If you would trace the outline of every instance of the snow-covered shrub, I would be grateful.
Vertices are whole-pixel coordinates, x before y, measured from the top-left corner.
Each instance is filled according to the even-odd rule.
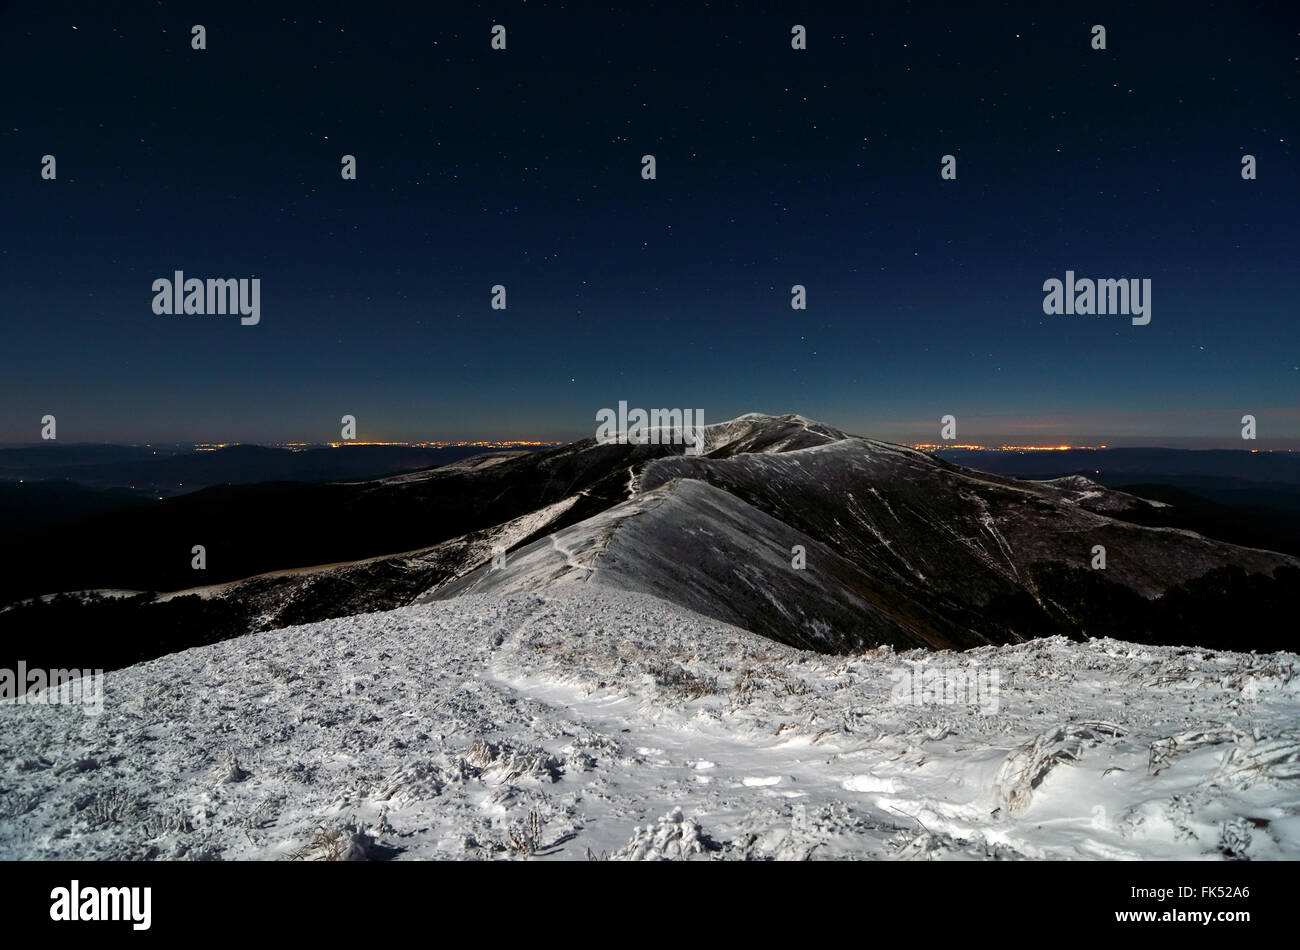
[[[1252,837],[1251,824],[1244,818],[1239,817],[1221,823],[1218,844],[1218,849],[1228,860],[1249,860],[1248,851],[1250,847]]]
[[[375,845],[375,839],[362,828],[351,822],[330,825],[324,824],[318,825],[307,844],[290,855],[290,860],[341,861],[358,861],[367,860]]]
[[[1077,761],[1084,751],[1106,740],[1117,738],[1121,731],[1112,723],[1084,722],[1064,724],[1035,737],[1015,751],[1003,764],[993,790],[1012,815],[1028,809],[1033,792],[1058,764]]]
[[[693,821],[684,817],[681,807],[676,807],[667,815],[645,828],[635,827],[627,845],[609,856],[611,860],[685,860],[714,849],[714,845],[703,835],[701,827]]]
[[[214,773],[215,781],[219,785],[238,783],[249,777],[250,773],[243,769],[240,764],[237,755],[233,753],[226,753],[221,759]]]
[[[511,783],[521,778],[533,778],[542,782],[557,782],[563,771],[561,762],[557,757],[540,748],[515,749],[506,743],[496,744],[477,739],[462,757],[468,765],[479,770],[481,779],[497,784]]]
[[[648,664],[647,670],[656,685],[673,699],[680,701],[688,701],[719,693],[717,678],[700,676],[689,671],[675,662],[665,660]]]
[[[540,819],[536,811],[530,811],[527,818],[520,827],[511,829],[508,833],[508,838],[511,844],[518,853],[530,855],[536,853],[542,846],[541,836]]]
[[[114,788],[95,797],[85,808],[81,817],[92,827],[117,823],[136,814],[139,809],[139,803],[122,790]]]
[[[422,801],[439,796],[447,784],[441,769],[432,762],[420,761],[405,767],[387,779],[380,787],[375,796],[379,801],[392,801],[397,803]]]
[[[1236,745],[1224,762],[1214,779],[1216,783],[1240,789],[1245,789],[1260,781],[1295,781],[1300,779],[1300,733],[1284,732],[1272,737],[1240,734],[1236,737]]]

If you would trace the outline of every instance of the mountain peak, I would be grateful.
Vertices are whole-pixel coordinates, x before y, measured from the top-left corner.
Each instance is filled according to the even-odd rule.
[[[757,412],[749,412],[731,420],[705,425],[705,454],[767,453],[793,451],[827,444],[851,438],[846,433],[798,414],[771,415]]]

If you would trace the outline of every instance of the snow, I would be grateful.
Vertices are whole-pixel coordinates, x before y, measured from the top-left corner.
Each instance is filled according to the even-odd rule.
[[[813,538],[796,531],[723,490],[693,478],[669,481],[592,517],[511,552],[503,568],[485,566],[437,589],[435,596],[440,599],[474,593],[510,594],[549,591],[576,583],[588,583],[661,596],[698,613],[753,630],[764,617],[781,616],[789,620],[782,637],[808,648],[842,650],[866,635],[910,646],[930,643],[901,624],[891,612],[891,601],[863,571]],[[790,550],[802,544],[818,571],[790,571]],[[857,591],[877,593],[875,600],[864,599]]]
[[[881,649],[833,657],[787,647],[649,595],[590,583],[569,583],[541,592],[486,593],[249,635],[106,673],[102,715],[67,706],[0,706],[0,859],[665,859],[1300,858],[1300,657],[1052,638],[954,653]],[[1001,691],[994,706],[958,705],[931,694],[921,706],[899,701],[898,676],[919,670],[998,672]]]

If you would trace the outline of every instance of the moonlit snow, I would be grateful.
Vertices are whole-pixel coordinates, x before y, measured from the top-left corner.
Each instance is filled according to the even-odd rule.
[[[542,593],[482,594],[249,635],[108,673],[101,716],[70,706],[0,706],[0,857],[27,859],[671,859],[1300,858],[1300,685],[1295,654],[1260,655],[1053,638],[955,653],[878,649],[845,657],[796,650],[646,595],[577,582]],[[998,671],[997,709],[954,703],[898,704],[894,685],[908,670]]]

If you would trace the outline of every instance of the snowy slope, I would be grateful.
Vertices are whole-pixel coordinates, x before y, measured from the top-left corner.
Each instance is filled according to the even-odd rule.
[[[441,599],[470,591],[525,592],[576,581],[656,594],[692,610],[792,645],[842,652],[874,645],[968,647],[1058,634],[1237,649],[1294,649],[1297,641],[1272,618],[1291,609],[1300,559],[1228,544],[1166,526],[1165,506],[1106,488],[1079,475],[1035,483],[974,471],[905,447],[852,436],[801,416],[749,414],[706,427],[703,456],[684,456],[682,445],[601,445],[590,439],[546,452],[484,455],[436,469],[346,487],[357,506],[345,520],[360,542],[373,534],[412,541],[412,548],[340,563],[299,566],[161,596],[141,610],[183,608],[179,649],[245,629],[258,630]],[[93,627],[106,610],[89,603],[77,626]],[[206,613],[187,607],[189,593],[214,601]],[[487,563],[497,548],[510,549],[505,569]],[[385,524],[411,527],[396,534],[371,527]],[[796,545],[805,549],[804,570],[795,567]],[[151,613],[140,625],[167,626]],[[1105,569],[1094,567],[1099,550],[1105,551]]]
[[[979,605],[982,595],[967,596],[967,591],[998,589],[1027,593],[1049,615],[1052,611],[1035,589],[1034,567],[1039,564],[1087,568],[1094,543],[1108,547],[1107,580],[1149,598],[1231,562],[1247,573],[1271,575],[1280,567],[1300,567],[1295,557],[1215,542],[1190,532],[1147,527],[1114,519],[1113,513],[1153,503],[1077,478],[1030,482],[965,469],[904,447],[857,438],[845,439],[818,448],[770,455],[740,455],[719,460],[676,456],[649,462],[641,480],[645,491],[677,477],[706,480],[793,526],[809,530],[854,561],[874,568],[904,584],[923,584],[970,605]]]
[[[548,589],[556,583],[586,582],[655,594],[689,609],[795,646],[838,652],[879,645],[959,648],[1055,634],[1122,636],[1144,642],[1257,647],[1295,642],[1263,621],[1290,604],[1288,577],[1300,583],[1300,561],[1284,554],[1238,547],[1182,530],[1133,524],[1125,515],[1154,504],[1078,477],[1034,483],[972,471],[901,446],[855,438],[795,417],[744,417],[708,429],[707,456],[670,455],[643,462],[631,498],[508,554],[505,565],[486,565],[428,593],[440,599],[470,592],[516,593]],[[804,569],[794,568],[794,547],[805,549]],[[1092,567],[1098,548],[1107,555],[1104,570]]]
[[[0,706],[0,858],[282,858],[300,857],[581,859],[587,857],[805,858],[1300,858],[1300,681],[1295,654],[1253,655],[1054,638],[958,653],[872,651],[839,658],[788,648],[651,597],[592,584],[568,584],[546,595],[478,596],[254,634],[108,673],[103,715],[90,717],[75,707]],[[998,673],[997,704],[899,704],[896,682],[906,670]]]
[[[681,480],[664,484],[608,511],[510,553],[503,568],[487,565],[436,590],[435,597],[445,599],[471,593],[518,593],[550,590],[561,584],[586,583],[657,595],[703,615],[763,633],[791,645],[828,652],[844,652],[868,645],[951,647],[963,642],[986,642],[973,630],[956,627],[914,598],[902,596],[890,584],[880,582],[815,539],[780,522],[726,492],[698,480]],[[791,550],[802,545],[813,570],[792,570]]]
[[[479,528],[429,547],[368,560],[274,573],[203,591],[257,607],[253,625],[281,626],[108,673],[103,715],[67,706],[0,706],[0,858],[718,858],[1300,858],[1300,657],[1049,636],[1119,630],[1160,642],[1289,642],[1289,631],[1256,625],[1300,568],[1295,559],[1136,523],[1156,506],[1079,477],[1032,483],[971,471],[903,447],[853,437],[801,417],[751,415],[707,428],[704,457],[683,457],[679,447],[577,444],[549,453],[479,461],[363,486],[364,492],[408,491],[447,512],[457,497]],[[1106,571],[1087,567],[1093,544],[1107,547]],[[319,612],[358,614],[288,627]],[[792,547],[806,548],[806,570],[792,567]],[[511,548],[502,567],[486,564],[496,549]]]

